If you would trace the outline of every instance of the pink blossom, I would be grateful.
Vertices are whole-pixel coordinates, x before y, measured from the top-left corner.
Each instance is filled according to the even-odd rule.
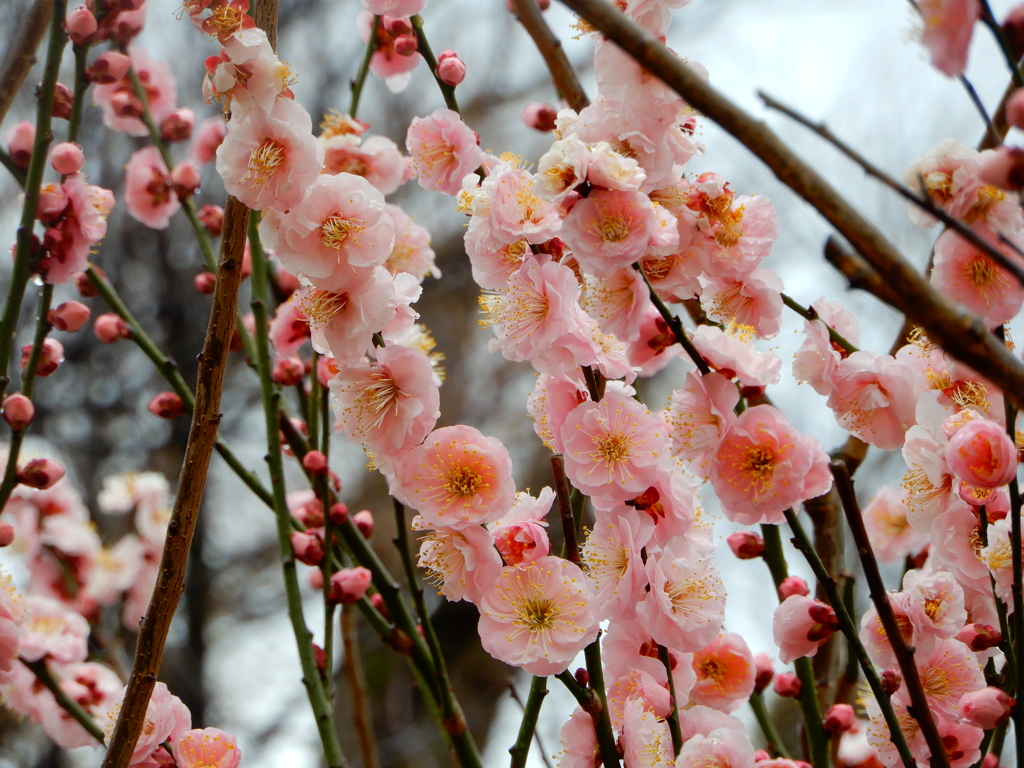
[[[712,325],[700,325],[692,334],[693,345],[713,369],[718,371],[728,378],[737,378],[744,386],[761,387],[780,381],[781,361],[773,352],[759,352],[752,343],[754,328],[737,324],[730,321],[724,330]]]
[[[462,188],[462,179],[481,165],[483,155],[473,131],[463,123],[460,114],[448,109],[437,109],[429,117],[413,119],[406,138],[406,147],[412,159],[413,168],[422,188],[452,195],[458,194]]]
[[[563,223],[561,236],[583,268],[596,276],[610,276],[617,270],[629,266],[643,255],[654,230],[655,217],[649,198],[641,192],[609,191],[593,191],[588,197],[575,204]]]
[[[667,721],[658,718],[654,711],[649,710],[640,698],[630,698],[624,703],[620,741],[624,752],[623,757],[626,765],[638,768],[653,768],[672,765],[672,743]]]
[[[227,135],[227,126],[222,116],[208,118],[200,124],[198,129],[195,133],[190,151],[190,158],[197,165],[205,165],[215,161],[218,148]]]
[[[640,337],[640,326],[650,302],[648,289],[639,271],[631,268],[624,268],[604,278],[585,276],[582,305],[585,310],[598,324],[603,333],[614,335],[622,341],[634,341]]]
[[[348,173],[364,178],[384,195],[391,195],[406,179],[406,165],[397,145],[391,140],[382,136],[369,136],[365,141],[351,134],[321,135],[319,140],[325,150],[324,165],[324,172],[329,174]]]
[[[648,581],[640,551],[650,538],[651,526],[642,520],[632,521],[626,518],[606,515],[599,511],[594,529],[588,536],[581,550],[581,556],[595,585],[601,616],[630,621],[635,617],[637,605],[643,597]]]
[[[881,562],[890,563],[900,562],[907,556],[919,552],[928,542],[927,536],[914,530],[907,519],[908,510],[905,490],[885,485],[877,491],[875,495],[863,510],[863,516],[869,539],[876,556]]]
[[[562,220],[556,208],[549,202],[534,195],[534,177],[530,172],[521,168],[516,161],[504,161],[494,168],[481,185],[481,191],[487,194],[490,200],[489,216],[488,221],[492,237],[504,243],[516,243],[522,239],[535,244],[546,242],[559,233]]]
[[[511,459],[507,450],[496,438],[486,437],[472,427],[460,425],[438,429],[429,435],[423,444],[409,451],[398,470],[396,481],[401,495],[422,514],[428,525],[435,527],[448,526],[460,528],[470,525],[490,522],[501,518],[513,506],[515,491],[511,471]]]
[[[745,641],[739,635],[732,633],[722,633],[714,641],[695,653],[692,665],[697,675],[697,683],[690,692],[690,701],[729,713],[734,712],[748,700],[754,688],[756,670],[751,653]]]
[[[648,558],[646,565],[651,590],[637,608],[644,623],[657,643],[682,651],[699,651],[718,636],[724,617],[725,590],[717,571],[709,561],[700,558],[693,550],[683,543],[678,543]]]
[[[565,670],[579,652],[596,639],[599,629],[594,590],[588,578],[576,565],[560,558],[549,556],[529,563],[505,568],[494,588],[482,597],[479,608],[481,613],[478,629],[484,649],[496,659],[521,668],[533,675],[551,675]]]
[[[968,614],[964,604],[964,591],[952,575],[946,571],[923,572],[919,570],[909,570],[903,578],[903,591],[907,595],[906,614],[914,628],[915,646],[920,654],[924,655],[930,652],[933,640],[956,637],[967,621]]]
[[[955,77],[961,75],[966,67],[968,51],[975,23],[980,15],[981,9],[978,0],[924,0],[918,5],[924,24],[922,41],[929,52],[933,66],[948,77]]]
[[[589,148],[574,134],[569,134],[553,144],[538,162],[538,167],[534,182],[537,195],[555,204],[559,204],[575,189],[585,181],[589,156]]]
[[[164,229],[169,225],[170,217],[180,209],[180,202],[172,187],[170,174],[157,147],[147,146],[133,153],[126,167],[125,190],[125,201],[133,218],[153,229]]]
[[[241,754],[235,737],[216,728],[207,728],[201,730],[197,729],[188,731],[178,737],[172,746],[172,750],[179,768],[237,768],[241,760]]]
[[[935,258],[931,280],[935,287],[977,314],[991,329],[1013,318],[1019,312],[1024,301],[1024,287],[1004,269],[952,230],[947,230],[940,235],[934,246]],[[998,244],[990,229],[983,225],[976,225],[975,230],[1005,254],[1008,259],[1020,261],[1008,246]]]
[[[470,524],[459,529],[447,528],[438,528],[422,538],[419,552],[418,565],[427,571],[429,579],[449,601],[467,600],[476,604],[494,587],[502,570],[502,563],[491,536],[485,528]],[[415,530],[426,529],[426,523],[418,516],[412,523]]]
[[[950,470],[960,479],[977,488],[995,488],[1008,484],[1016,475],[1018,459],[1016,447],[1002,427],[988,419],[977,418],[968,422],[955,433],[945,448],[944,455]]]
[[[739,392],[736,386],[724,376],[716,372],[701,376],[692,371],[687,373],[684,386],[672,393],[665,415],[674,454],[686,463],[695,474],[705,477],[709,463],[726,433],[735,420],[734,409],[739,399]]]
[[[269,113],[258,107],[253,108],[244,119],[230,121],[225,139],[217,149],[216,169],[224,180],[226,190],[255,211],[270,208],[287,209],[299,204],[311,184],[319,179],[323,158],[323,150],[311,133],[312,124],[308,113],[292,99],[277,99]]]
[[[1007,720],[1015,705],[1015,701],[1002,690],[991,686],[965,694],[961,699],[959,705],[963,719],[968,723],[984,730],[991,730]]]
[[[370,61],[370,70],[376,77],[381,78],[392,93],[399,93],[407,87],[411,77],[411,73],[423,58],[417,50],[417,41],[408,18],[395,15],[384,15],[377,26],[377,45]],[[363,42],[368,43],[374,20],[372,13],[363,12],[356,18],[356,26]]]
[[[528,244],[525,239],[511,244],[500,243],[490,236],[489,228],[483,219],[473,218],[465,235],[465,248],[471,264],[474,281],[482,288],[489,290],[496,290],[506,287],[508,280],[531,256]]]
[[[930,706],[935,711],[945,717],[955,721],[960,718],[960,701],[964,694],[979,690],[985,687],[985,680],[976,655],[960,642],[953,639],[946,639],[938,642],[930,658],[918,660],[918,664],[922,684]],[[902,697],[908,697],[904,686],[896,695]]]
[[[376,363],[356,362],[338,364],[338,374],[331,380],[331,391],[335,398],[335,414],[352,442],[367,444],[374,451],[387,454],[399,454],[420,444],[433,427],[439,415],[439,395],[430,361],[422,351],[399,345],[378,348]]]
[[[48,231],[44,239],[49,251],[47,256],[39,266],[48,283],[57,284],[67,282],[75,273],[84,270],[88,260],[90,249],[105,236],[108,215],[115,203],[113,194],[108,190],[85,183],[84,176],[80,173],[66,176],[63,186],[68,202],[61,219]]]
[[[517,493],[511,510],[499,520],[490,523],[487,527],[493,538],[496,546],[506,564],[513,565],[531,561],[549,555],[550,543],[545,529],[548,524],[544,519],[550,510],[556,494],[550,487],[543,487],[536,498],[526,492]]]
[[[155,686],[147,708],[144,724],[130,761],[130,765],[140,768],[156,768],[164,764],[160,754],[163,750],[162,744],[166,741],[174,743],[191,728],[191,715],[183,703],[175,696],[171,695],[166,685],[159,681]],[[111,738],[121,707],[121,703],[116,703],[107,711],[107,718],[103,728],[108,740]]]
[[[441,277],[441,272],[435,265],[435,254],[431,247],[431,236],[429,230],[417,224],[398,206],[385,203],[385,211],[393,219],[395,231],[395,242],[393,248],[384,265],[390,273],[405,272],[410,274],[422,283],[427,275],[437,278]]]
[[[696,735],[686,741],[675,763],[676,768],[701,768],[705,766],[714,765],[724,768],[754,768],[755,763],[753,747],[744,733],[730,728],[719,728],[706,735]]]
[[[766,523],[777,524],[782,521],[784,511],[807,499],[821,495],[831,487],[831,476],[828,470],[828,459],[817,440],[801,434],[791,427],[783,414],[772,406],[762,405],[746,410],[729,429],[712,461],[711,470],[712,483],[728,519],[745,524]]]
[[[795,355],[793,370],[796,379],[810,384],[820,394],[828,396],[832,393],[833,382],[839,363],[850,353],[833,343],[827,328],[832,328],[854,345],[859,344],[859,330],[856,317],[838,302],[828,301],[822,297],[810,305],[818,315],[818,319],[805,321],[804,332],[807,338]]]
[[[712,319],[724,322],[732,321],[752,327],[760,338],[771,338],[777,334],[781,325],[782,304],[781,291],[784,284],[774,271],[756,268],[747,273],[740,275],[704,275],[700,279],[703,290],[701,296],[701,306]]]
[[[561,435],[561,427],[569,413],[579,404],[590,398],[580,374],[576,370],[577,380],[566,374],[558,375],[542,374],[537,378],[537,382],[527,401],[527,410],[534,423],[534,430],[546,447],[555,452],[565,453]]]
[[[583,402],[570,412],[561,428],[561,437],[565,450],[566,473],[581,492],[591,496],[622,501],[646,490],[652,483],[658,463],[666,453],[666,434],[664,422],[650,414],[644,406],[625,394],[609,390],[599,403]]]
[[[789,663],[797,658],[814,655],[818,649],[838,628],[838,621],[834,611],[830,606],[806,596],[792,595],[784,600],[774,612],[773,621],[773,638],[780,651],[779,658],[784,663]]]
[[[146,136],[150,132],[141,118],[142,112],[141,104],[136,97],[131,81],[126,73],[119,81],[107,84],[98,84],[93,90],[93,100],[101,107],[104,126],[112,130],[123,132],[133,136]],[[130,62],[146,92],[152,118],[158,124],[174,111],[176,104],[176,83],[171,67],[164,61],[152,59],[142,47],[133,46],[129,50]]]
[[[85,660],[87,653],[88,623],[82,616],[56,600],[31,594],[26,600],[27,614],[21,628],[19,655],[27,661],[36,661],[45,658],[60,662],[80,662]]]
[[[560,743],[563,750],[560,759],[560,768],[593,768],[599,758],[599,746],[593,718],[578,706],[560,730]]]
[[[211,57],[206,60],[207,76],[203,84],[203,91],[208,101],[224,100],[230,107],[233,119],[244,120],[254,108],[269,113],[281,98],[290,94],[288,87],[293,81],[289,67],[279,60],[263,30],[250,26],[235,32],[222,41],[224,46],[219,57]]]

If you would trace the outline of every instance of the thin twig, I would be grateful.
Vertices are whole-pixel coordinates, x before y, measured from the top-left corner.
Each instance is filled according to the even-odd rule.
[[[456,112],[461,112],[455,93],[455,88],[444,83],[439,76],[437,68],[438,62],[434,55],[424,32],[422,18],[418,15],[413,15],[410,20],[418,42],[418,51],[422,55],[432,74],[441,92],[447,107]]]
[[[560,39],[554,34],[545,20],[536,0],[513,0],[516,18],[530,36],[546,64],[558,93],[573,110],[579,112],[588,106],[590,102],[566,54]]]
[[[345,603],[341,608],[341,633],[345,656],[343,665],[352,697],[352,712],[353,726],[359,742],[362,761],[364,768],[378,768],[380,762],[377,752],[367,686],[360,653],[356,621],[355,606]]]
[[[62,22],[63,18],[53,0],[36,0],[24,16],[21,27],[10,37],[11,47],[0,74],[0,124],[2,124],[10,107],[36,60],[37,51],[54,14]]]
[[[523,717],[515,744],[509,750],[511,757],[511,763],[510,768],[526,768],[531,743],[536,736],[544,760],[547,761],[547,756],[543,752],[543,747],[536,732],[536,727],[543,702],[548,693],[547,684],[547,678],[534,676],[531,681],[530,689],[525,706],[521,701],[514,687],[510,685],[512,697],[523,707]]]
[[[1015,84],[1019,87],[1024,87],[1024,75],[1004,33],[993,13],[988,0],[979,0],[981,8],[981,21],[988,28],[994,37],[1000,49]]]
[[[851,343],[821,319],[817,312],[813,308],[805,307],[797,302],[785,293],[781,294],[784,305],[792,310],[808,321],[821,320],[827,329],[832,342],[843,348],[846,352],[851,354],[858,351],[858,348]]]
[[[710,366],[693,344],[683,328],[681,319],[670,310],[651,284],[646,272],[637,264],[633,264],[634,269],[640,272],[648,288],[651,301],[673,334],[676,340],[683,348],[702,375],[710,373]]]
[[[673,750],[673,755],[677,757],[682,747],[683,742],[679,718],[679,708],[672,665],[669,650],[664,646],[658,643],[658,658],[662,663],[667,676],[670,696],[670,712],[667,720],[669,727]]]
[[[59,706],[63,709],[101,744],[105,744],[105,734],[92,716],[73,699],[68,696],[47,666],[45,658],[35,661],[28,661],[24,659],[19,659],[51,693]]]
[[[576,530],[576,523],[571,502],[569,485],[565,473],[563,456],[557,454],[551,454],[550,461],[552,468],[553,478],[562,524],[565,549],[564,557],[577,565],[581,563],[579,546]]]
[[[364,87],[372,57],[377,48],[378,38],[378,30],[382,17],[374,16],[372,20],[369,39],[356,77],[351,83],[351,96],[349,110],[349,115],[353,120],[356,116],[362,91]]]
[[[993,123],[991,118],[980,97],[970,80],[964,75],[960,75],[958,78],[978,112],[981,118],[986,131],[984,141],[993,142],[993,146],[997,146],[1002,142],[1002,138]]]
[[[763,695],[756,690],[750,694],[749,701],[751,708],[767,742],[768,751],[775,757],[786,759],[791,759],[789,753],[784,744],[767,709]]]

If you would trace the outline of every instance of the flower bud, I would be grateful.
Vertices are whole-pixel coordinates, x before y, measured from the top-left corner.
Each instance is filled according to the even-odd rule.
[[[394,49],[397,54],[403,56],[411,56],[418,52],[418,40],[414,34],[405,34],[399,36],[394,39],[393,44]]]
[[[292,511],[292,515],[307,528],[322,528],[324,525],[324,516],[321,501],[314,498],[309,502],[300,506]]]
[[[742,560],[755,559],[763,554],[765,547],[762,537],[757,534],[750,531],[739,531],[730,535],[727,539],[728,545],[737,558]]]
[[[318,569],[315,569],[309,572],[309,581],[310,585],[314,590],[319,591],[323,588],[323,575],[322,571]]]
[[[18,482],[24,485],[41,490],[48,489],[58,482],[65,474],[65,469],[56,461],[46,458],[32,459],[18,471],[17,478]]]
[[[213,238],[217,237],[221,234],[223,227],[223,219],[224,213],[221,207],[214,205],[205,205],[198,211],[198,218]]]
[[[226,137],[227,131],[227,125],[223,118],[217,117],[203,120],[196,132],[191,151],[191,158],[198,166],[215,162],[217,149]]]
[[[5,521],[0,521],[0,548],[8,546],[14,541],[15,533],[13,526]]]
[[[106,313],[98,316],[94,322],[93,328],[95,336],[103,343],[108,344],[112,344],[130,337],[130,331],[124,320],[117,315],[112,313]]]
[[[794,698],[799,695],[801,688],[801,682],[795,674],[788,672],[784,672],[775,677],[773,684],[773,690],[778,696],[786,698]]]
[[[524,109],[521,115],[521,120],[527,127],[540,132],[550,132],[555,129],[556,124],[557,110],[550,104],[539,102],[534,102],[527,105]]]
[[[185,405],[181,397],[173,392],[167,391],[156,395],[149,403],[147,407],[150,412],[157,417],[170,420],[181,416],[185,410]]]
[[[86,71],[87,76],[90,81],[97,84],[112,84],[120,81],[127,75],[131,62],[128,56],[115,51],[108,51],[96,58]]]
[[[216,286],[216,274],[204,271],[198,274],[194,279],[194,286],[199,293],[206,295],[211,295],[215,292]]]
[[[79,295],[84,298],[93,298],[100,294],[86,272],[77,272],[74,276],[75,287]],[[98,267],[93,267],[99,276],[106,278],[105,273]]]
[[[64,359],[63,345],[51,338],[45,338],[42,344],[40,355],[35,374],[40,377],[46,377],[56,371]],[[21,366],[23,370],[27,366],[32,349],[32,345],[24,345],[22,349]]]
[[[853,727],[855,720],[855,714],[852,705],[840,703],[834,705],[826,712],[823,723],[823,726],[826,732],[835,735],[843,733],[849,730]]]
[[[774,677],[773,659],[766,653],[760,653],[754,656],[754,663],[756,672],[755,679],[755,690],[762,693],[771,683]]]
[[[762,761],[771,759],[771,755],[767,751],[762,749],[755,750],[754,757],[755,765]]]
[[[36,211],[36,219],[49,224],[55,223],[63,216],[69,201],[66,189],[63,184],[48,183],[41,185],[39,198]],[[44,236],[44,245],[49,251],[57,241],[63,246],[64,234],[55,229],[52,236],[48,239]]]
[[[395,38],[404,35],[413,35],[413,29],[409,19],[405,17],[384,15],[381,19],[381,24],[384,30],[390,37]]]
[[[1019,191],[1024,189],[1024,148],[1003,146],[983,155],[979,172],[979,176],[983,182],[1008,191]]]
[[[386,619],[390,620],[391,616],[382,596],[378,593],[376,593],[371,596],[370,601],[371,605]]]
[[[574,674],[574,678],[578,684],[584,687],[589,686],[590,680],[589,672],[586,668],[578,667]]]
[[[22,171],[27,170],[30,162],[35,136],[35,129],[33,124],[26,121],[14,125],[7,132],[5,137],[9,155],[13,164]]]
[[[179,199],[183,201],[190,197],[198,191],[201,183],[201,175],[197,167],[188,161],[177,164],[172,171],[170,177],[171,183],[175,193]]]
[[[134,95],[124,91],[118,91],[110,97],[111,108],[116,115],[122,117],[131,117],[142,118],[144,113],[140,102]]]
[[[315,664],[322,677],[326,672],[326,666],[327,658],[326,651],[317,644],[313,643],[312,646]]]
[[[77,47],[89,42],[98,29],[98,21],[88,6],[82,5],[70,12],[66,17],[65,25],[69,38]]]
[[[351,518],[362,534],[364,538],[369,539],[372,537],[375,527],[375,523],[373,515],[369,510],[361,510]]]
[[[62,142],[53,146],[50,152],[50,163],[54,170],[63,175],[70,175],[80,171],[84,162],[84,154],[82,149],[79,145],[69,142]]]
[[[998,645],[1002,642],[1002,634],[992,626],[979,623],[967,624],[955,638],[962,642],[975,652],[985,651]]]
[[[31,400],[22,394],[18,393],[7,396],[3,401],[3,417],[13,431],[19,431],[25,429],[34,419],[34,406]]]
[[[73,93],[68,87],[58,82],[55,86],[53,105],[53,117],[66,120],[70,118],[73,99]]]
[[[272,373],[272,377],[274,381],[283,386],[294,386],[298,385],[303,381],[305,374],[305,366],[303,362],[296,358],[279,358],[275,364]]]
[[[343,524],[348,518],[348,509],[346,505],[340,502],[337,502],[330,507],[329,513],[329,517],[332,523],[339,525]]]
[[[161,136],[165,142],[179,142],[188,140],[191,136],[196,120],[196,113],[188,107],[180,107],[165,118],[160,125]]]
[[[958,429],[945,448],[944,456],[951,472],[970,485],[980,488],[996,488],[1007,484],[1016,476],[1017,462],[1017,450],[1004,429],[994,422],[978,417],[968,422]]]
[[[314,533],[308,532],[293,532],[290,538],[292,548],[296,558],[304,564],[314,566],[320,564],[324,556],[324,549],[321,537]]]
[[[437,69],[437,74],[440,80],[447,85],[454,87],[458,85],[464,80],[466,73],[466,64],[450,49],[441,53],[438,58]]]
[[[999,757],[994,753],[988,752],[990,753],[986,753],[981,763],[980,768],[999,768]]]
[[[964,694],[959,701],[961,717],[964,721],[984,730],[991,730],[1006,721],[1009,717],[1015,704],[1014,699],[1000,689],[993,687],[987,687],[980,690]]]
[[[784,600],[793,595],[808,596],[810,591],[806,581],[797,576],[788,576],[779,584],[778,591],[781,599]]]
[[[882,671],[879,676],[882,688],[884,692],[891,696],[898,691],[902,684],[902,676],[900,670],[894,669],[887,669]]]
[[[329,471],[328,460],[326,456],[321,452],[317,450],[309,450],[302,459],[302,465],[307,472],[314,476],[323,476]]]
[[[340,570],[332,575],[329,599],[332,604],[350,604],[359,601],[365,594],[372,580],[370,571],[364,567],[358,566],[353,568]]]

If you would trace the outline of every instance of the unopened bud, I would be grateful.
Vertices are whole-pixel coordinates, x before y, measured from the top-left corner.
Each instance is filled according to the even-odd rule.
[[[451,49],[443,51],[438,58],[437,71],[438,78],[447,85],[454,87],[460,84],[464,80],[466,73],[466,65]]]
[[[70,118],[73,99],[73,93],[68,87],[58,82],[55,86],[53,105],[53,117],[66,120]]]
[[[84,163],[84,153],[80,146],[71,142],[62,142],[53,146],[50,152],[50,163],[54,170],[63,175],[70,175],[78,172]]]
[[[332,523],[339,525],[343,524],[348,518],[348,508],[344,503],[338,502],[330,506],[329,517]]]
[[[802,685],[798,677],[794,674],[789,672],[784,672],[775,677],[773,684],[773,690],[778,696],[786,698],[794,698],[799,695]]]
[[[198,218],[213,238],[217,237],[221,234],[223,227],[223,221],[224,213],[221,207],[214,205],[205,205],[198,211]]]
[[[315,663],[317,668],[321,675],[326,674],[326,666],[327,658],[326,651],[317,644],[311,644]]]
[[[0,521],[0,548],[8,546],[14,541],[15,533],[13,526],[5,521]]]
[[[116,314],[110,313],[106,313],[98,316],[94,322],[93,328],[95,336],[103,343],[108,344],[112,344],[130,337],[130,330],[124,320]]]
[[[386,619],[390,620],[391,616],[382,596],[377,592],[370,597],[370,604]]]
[[[294,386],[298,385],[303,381],[305,374],[305,366],[302,360],[295,358],[280,358],[275,363],[272,373],[272,377],[274,381],[283,386]]]
[[[369,539],[372,537],[375,527],[375,523],[373,515],[369,510],[361,510],[351,518],[362,534],[364,538]]]
[[[324,556],[323,542],[319,535],[308,532],[293,532],[290,538],[292,548],[296,558],[304,564],[314,566],[319,565]]]
[[[418,41],[415,35],[411,34],[404,34],[395,38],[393,42],[394,49],[397,54],[403,56],[411,56],[418,52]]]
[[[739,559],[743,560],[754,559],[759,557],[764,553],[765,547],[762,537],[755,533],[748,531],[740,531],[732,534],[727,538],[727,542],[734,555]]]
[[[46,458],[39,458],[30,461],[18,471],[17,478],[18,482],[29,487],[44,490],[51,487],[64,477],[65,469],[56,461]]]
[[[987,650],[1000,644],[1003,638],[1000,632],[992,626],[978,623],[966,625],[957,636],[957,639],[964,643],[974,652],[979,652]]]
[[[855,721],[855,715],[852,705],[840,703],[832,706],[826,713],[823,722],[823,726],[826,732],[835,735],[843,733],[849,730],[853,725]]]
[[[328,460],[326,456],[321,452],[317,450],[309,450],[302,459],[302,464],[305,470],[310,474],[314,476],[323,476],[329,471]]]
[[[1024,149],[1017,147],[1009,147],[1004,145],[990,152],[986,152],[982,159],[979,174],[980,179],[986,183],[1008,191],[1019,191],[1024,189]]]
[[[150,412],[157,417],[170,420],[181,416],[185,410],[185,405],[182,399],[178,394],[168,391],[156,395],[149,403],[147,407]]]
[[[196,116],[194,111],[187,107],[180,107],[165,118],[160,125],[161,137],[167,142],[179,142],[189,140],[196,122]]]
[[[988,687],[964,694],[960,699],[959,704],[962,719],[968,723],[984,730],[991,730],[1005,722],[1009,717],[1015,705],[1015,700],[1003,691],[994,687]]]
[[[891,696],[898,691],[902,684],[902,677],[899,669],[886,669],[881,672],[879,676],[882,688],[884,692]]]
[[[810,591],[806,581],[797,576],[788,576],[779,584],[778,591],[781,599],[784,600],[793,595],[808,596]]]
[[[390,36],[394,38],[404,35],[409,35],[413,34],[413,29],[409,20],[405,17],[384,15],[381,19],[381,24],[385,32]]]
[[[122,117],[131,117],[142,118],[143,114],[143,110],[139,101],[135,96],[125,91],[117,91],[110,98],[110,102],[111,108],[115,115]]]
[[[216,274],[204,271],[198,274],[194,279],[194,286],[199,293],[206,295],[211,295],[215,292],[216,286]]]
[[[984,758],[981,763],[980,768],[999,768],[999,756],[994,753],[990,752],[985,754]]]
[[[45,338],[42,344],[39,359],[36,368],[36,376],[45,377],[55,372],[64,359],[64,353],[63,346],[53,338]],[[23,370],[28,364],[32,349],[32,345],[24,345],[22,349],[21,366]]]
[[[66,332],[75,332],[85,325],[90,316],[90,311],[87,306],[77,301],[70,300],[62,303],[48,312],[47,320],[55,329]]]
[[[98,28],[98,21],[88,6],[82,5],[70,12],[66,17],[65,25],[69,38],[75,45],[80,46],[90,41]]]
[[[3,402],[3,417],[13,431],[20,431],[30,425],[34,417],[34,406],[31,400],[22,394],[18,393],[7,396]]]
[[[79,295],[84,298],[91,298],[99,295],[98,291],[86,272],[77,272],[74,276],[74,281],[76,289]],[[106,277],[104,272],[97,266],[92,268],[102,277]]]
[[[522,122],[528,127],[539,132],[551,132],[556,127],[557,110],[550,104],[539,102],[535,102],[527,105],[524,109],[521,115]]]
[[[754,656],[755,674],[755,690],[762,693],[772,682],[774,675],[773,660],[767,653],[760,653]]]
[[[358,566],[350,569],[344,569],[335,573],[331,577],[331,583],[329,599],[332,604],[350,604],[359,601],[365,594],[371,583],[372,577],[370,571],[364,567]]]
[[[172,171],[170,177],[171,183],[175,193],[179,199],[183,201],[189,198],[199,190],[201,182],[201,174],[197,167],[190,162],[186,162],[178,163]]]
[[[21,170],[27,170],[32,154],[35,136],[35,129],[33,124],[26,121],[13,126],[7,132],[5,137],[10,158],[14,165]]]

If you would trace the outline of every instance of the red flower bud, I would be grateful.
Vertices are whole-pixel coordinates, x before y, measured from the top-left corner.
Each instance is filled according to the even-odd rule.
[[[521,120],[527,127],[540,132],[551,132],[556,127],[557,109],[550,104],[538,102],[534,102],[527,105],[521,115]]]
[[[223,227],[223,218],[224,214],[223,209],[215,205],[204,205],[198,212],[199,219],[212,237],[217,237],[221,234]]]
[[[201,183],[201,174],[194,164],[186,161],[175,166],[170,175],[171,183],[175,193],[179,199],[183,201],[190,197],[198,191]]]
[[[800,595],[805,596],[809,595],[809,588],[806,582],[802,578],[795,576],[789,576],[782,581],[778,587],[778,591],[782,601],[793,595]]]
[[[826,714],[823,723],[825,731],[831,734],[835,735],[843,733],[849,730],[853,725],[855,721],[855,714],[852,706],[840,703],[832,706]]]
[[[157,417],[170,420],[181,416],[185,410],[185,405],[181,397],[175,393],[167,391],[156,395],[149,403],[147,407],[150,412]]]
[[[64,359],[63,345],[51,338],[46,338],[43,342],[38,363],[36,369],[36,376],[45,377],[56,371]],[[24,345],[22,349],[21,366],[23,370],[27,366],[32,350],[32,345]]]
[[[38,458],[30,461],[19,470],[17,474],[18,482],[29,487],[44,490],[51,487],[64,477],[65,469],[56,461],[46,458]]]
[[[778,675],[773,682],[773,690],[778,696],[786,698],[794,698],[799,695],[802,685],[798,677],[792,673],[786,672]]]
[[[58,330],[66,332],[76,332],[87,322],[90,316],[90,311],[87,306],[77,301],[69,300],[50,310],[47,317],[49,323]]]
[[[84,162],[84,152],[79,145],[69,142],[62,142],[53,146],[49,154],[50,163],[54,170],[63,175],[68,175],[76,173],[81,169]]]
[[[212,295],[216,288],[216,274],[204,271],[198,274],[194,279],[194,286],[199,293],[206,295]]]
[[[93,284],[88,275],[84,272],[79,272],[74,274],[75,287],[80,296],[84,298],[90,298],[98,296],[99,292]],[[106,278],[105,273],[98,267],[92,267],[101,277]]]
[[[292,548],[296,558],[304,564],[314,566],[320,564],[324,556],[324,550],[322,538],[315,532],[305,531],[307,532],[293,532],[290,538]]]
[[[892,695],[902,686],[902,677],[899,669],[886,669],[881,672],[879,676],[882,687],[887,694]]]
[[[979,652],[987,650],[998,645],[1002,642],[1002,634],[992,626],[979,623],[967,624],[957,636],[957,639],[966,644],[972,651]]]
[[[190,138],[196,122],[196,114],[189,107],[182,107],[169,114],[160,124],[161,137],[167,142],[179,142],[186,141]]]
[[[70,118],[73,99],[73,93],[68,87],[58,82],[56,84],[53,103],[53,117],[66,120]]]
[[[300,359],[294,358],[280,358],[276,362],[272,372],[272,377],[274,381],[283,386],[296,386],[302,382],[306,373],[304,364]]]
[[[404,34],[395,38],[393,44],[394,49],[397,54],[403,56],[411,56],[418,52],[418,41],[414,34]]]
[[[454,87],[458,85],[464,80],[466,73],[466,64],[451,50],[446,50],[438,56],[437,72],[438,78],[447,85]]]
[[[350,604],[359,601],[365,594],[371,583],[372,578],[369,570],[362,566],[358,566],[353,568],[341,570],[332,575],[329,599],[333,604]]]
[[[773,661],[769,655],[764,653],[760,653],[754,656],[755,671],[755,691],[762,692],[771,684],[774,677]]]
[[[369,539],[373,536],[375,525],[373,514],[368,510],[362,510],[353,516],[353,521],[360,531],[365,539]]]
[[[3,400],[3,417],[13,431],[19,431],[25,429],[32,421],[34,417],[34,406],[31,400],[22,394],[11,394]]]
[[[95,336],[102,342],[106,344],[112,344],[130,337],[130,331],[124,320],[117,315],[112,313],[106,313],[98,316],[94,322],[93,328]]]
[[[76,8],[67,15],[65,25],[69,38],[75,45],[80,46],[90,41],[98,28],[98,22],[91,10],[87,6],[83,5]]]
[[[759,557],[763,554],[765,547],[762,537],[757,534],[750,531],[740,531],[732,534],[727,538],[727,542],[734,555],[739,559],[743,560],[754,559]]]
[[[345,504],[338,502],[330,506],[329,517],[332,523],[339,525],[343,524],[348,518],[348,509]]]

